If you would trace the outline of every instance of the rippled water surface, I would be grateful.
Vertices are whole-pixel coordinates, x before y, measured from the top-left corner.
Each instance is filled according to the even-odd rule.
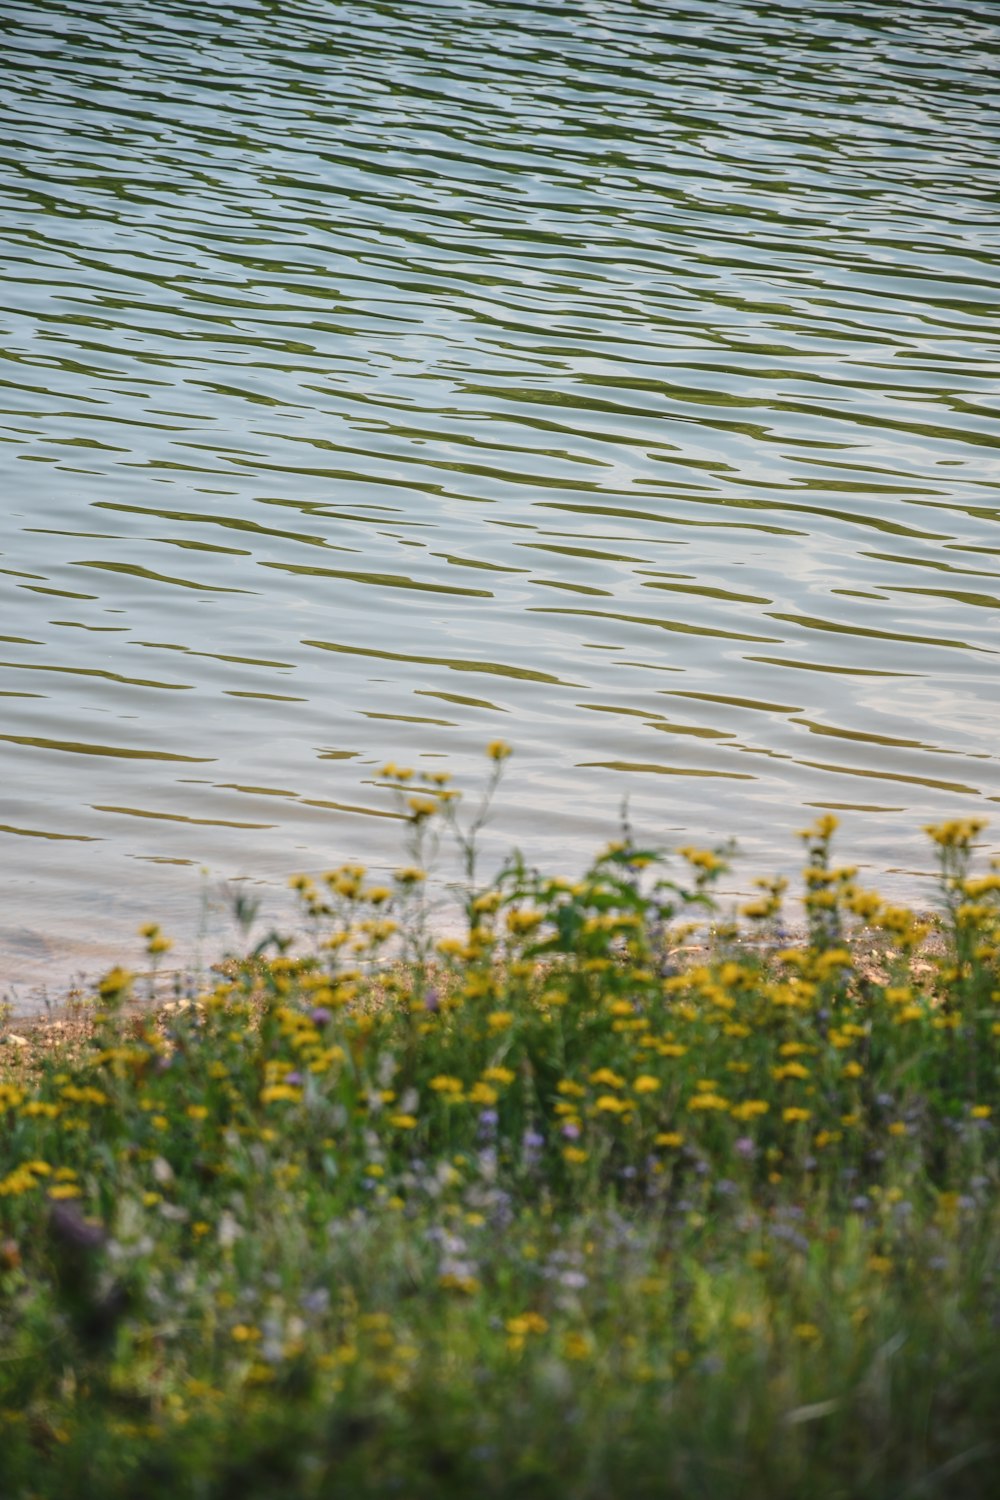
[[[987,811],[1000,799],[998,756],[1000,24],[994,3],[767,3],[684,0],[263,0],[208,6],[188,0],[31,0],[0,14],[0,212],[6,277],[0,300],[1,833],[7,878],[0,934],[6,977],[30,979],[99,958],[149,914],[194,929],[200,869],[274,879],[350,856],[393,861],[401,833],[377,770],[388,756],[469,778],[498,733],[518,748],[495,837],[554,865],[577,865],[612,828],[624,793],[636,824],[656,837],[739,838],[759,868],[787,865],[805,808],[845,808],[845,848],[904,884],[925,861],[916,829],[930,815]]]

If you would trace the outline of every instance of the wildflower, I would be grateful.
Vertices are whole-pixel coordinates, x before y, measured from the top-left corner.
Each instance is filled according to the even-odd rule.
[[[692,1096],[687,1103],[688,1111],[729,1111],[730,1107],[729,1101],[723,1096],[712,1092],[704,1092]]]
[[[625,1080],[613,1072],[610,1068],[603,1067],[589,1074],[589,1083],[596,1085],[601,1084],[613,1088],[623,1088]],[[575,1092],[575,1088],[559,1084],[559,1092]]]
[[[126,998],[134,979],[135,975],[119,966],[115,966],[101,980],[98,985],[98,996],[102,1002],[109,1005],[118,1004]]]
[[[491,1032],[498,1032],[507,1029],[512,1025],[514,1018],[512,1011],[493,1011],[487,1015],[487,1023]]]
[[[442,1289],[457,1291],[467,1295],[473,1295],[479,1288],[480,1283],[474,1276],[452,1272],[446,1272],[439,1277],[438,1284]]]
[[[926,825],[924,830],[941,849],[967,849],[986,826],[985,821],[980,819],[955,819],[936,825]]]
[[[815,1324],[807,1322],[802,1322],[793,1326],[792,1332],[795,1337],[802,1342],[808,1344],[817,1342],[821,1337],[820,1329]]]
[[[507,1319],[505,1326],[509,1334],[516,1336],[523,1336],[529,1334],[543,1334],[548,1331],[549,1325],[547,1320],[539,1314],[532,1311]]]
[[[977,1120],[985,1120],[991,1117],[992,1111],[992,1107],[985,1105],[975,1105],[970,1110],[970,1118]]]
[[[875,1273],[881,1275],[889,1274],[893,1268],[893,1262],[890,1258],[880,1254],[872,1254],[868,1259],[867,1264],[869,1269]]]
[[[266,1086],[260,1091],[259,1099],[262,1104],[267,1104],[280,1101],[297,1102],[303,1097],[301,1089],[287,1083],[275,1083]],[[207,1113],[206,1109],[204,1113],[196,1118],[204,1118]]]
[[[661,1080],[653,1075],[647,1074],[641,1074],[635,1078],[632,1085],[633,1091],[639,1094],[651,1093],[657,1091],[661,1086]]]
[[[461,1095],[464,1091],[464,1085],[460,1079],[451,1075],[439,1074],[430,1080],[430,1088],[441,1095]]]
[[[461,938],[442,938],[438,943],[438,952],[443,959],[466,959],[466,948]]]
[[[760,1099],[751,1099],[732,1106],[730,1111],[734,1118],[741,1121],[748,1121],[756,1117],[768,1113],[770,1106],[768,1101]]]
[[[501,739],[494,739],[486,746],[486,753],[489,758],[495,762],[499,763],[510,757],[512,750],[510,745],[505,741]]]
[[[203,1121],[208,1117],[209,1111],[207,1107],[203,1105],[193,1104],[187,1107],[186,1112],[187,1116],[194,1121],[198,1122]]]
[[[663,1148],[679,1148],[683,1143],[684,1137],[681,1133],[675,1132],[660,1132],[654,1138],[654,1145]]]
[[[390,1115],[388,1123],[396,1129],[407,1130],[414,1129],[418,1123],[416,1117],[411,1114],[403,1113]]]
[[[233,1340],[239,1343],[257,1342],[261,1337],[261,1332],[256,1326],[237,1323],[230,1331],[230,1335]]]
[[[575,1146],[567,1146],[563,1148],[562,1154],[565,1161],[571,1165],[577,1165],[585,1163],[588,1160],[589,1154],[586,1150]]]
[[[529,909],[523,910],[511,910],[507,913],[506,924],[509,932],[513,935],[525,935],[531,932],[543,922],[545,914],[541,911]]]
[[[812,1111],[798,1107],[789,1107],[784,1110],[782,1117],[785,1123],[795,1123],[808,1121],[811,1117]]]

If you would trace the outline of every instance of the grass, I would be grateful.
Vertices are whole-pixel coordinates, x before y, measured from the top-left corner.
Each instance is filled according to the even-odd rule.
[[[507,751],[491,745],[493,775],[479,809],[464,821],[445,780],[386,768],[411,830],[410,863],[381,887],[352,865],[297,884],[314,937],[302,955],[273,938],[180,1007],[135,1008],[131,976],[114,969],[72,1030],[38,1029],[0,1063],[0,1494],[13,1500],[220,1500],[224,1497],[672,1497],[877,1500],[995,1496],[1000,1372],[996,1124],[1000,1098],[1000,873],[971,870],[979,824],[962,820],[931,829],[942,868],[938,952],[916,965],[931,924],[859,888],[855,871],[831,864],[832,818],[805,834],[805,937],[792,946],[781,929],[781,882],[765,882],[737,923],[718,923],[706,961],[679,966],[694,922],[711,921],[720,854],[690,848],[669,859],[624,837],[577,880],[549,879],[514,861],[489,885],[476,883],[476,841]],[[440,828],[457,836],[466,869],[463,935],[436,941],[424,876]],[[884,970],[859,970],[857,934],[883,942]],[[154,925],[144,934],[154,963],[170,945]]]

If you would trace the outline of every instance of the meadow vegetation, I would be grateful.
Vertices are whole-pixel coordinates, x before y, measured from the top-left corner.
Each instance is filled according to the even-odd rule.
[[[478,883],[476,842],[508,750],[494,743],[485,798],[470,814],[444,778],[387,766],[384,777],[409,821],[408,863],[382,883],[352,864],[297,883],[312,939],[295,947],[271,937],[171,1006],[136,1006],[132,975],[116,968],[103,979],[72,1048],[43,1028],[0,1052],[0,1490],[8,1500],[220,1500],[224,1497],[505,1497],[910,1500],[995,1496],[1000,1369],[996,1118],[1000,1109],[1000,869],[975,870],[976,821],[958,820],[929,829],[941,865],[940,913],[934,922],[883,900],[831,857],[832,817],[805,831],[804,932],[793,942],[782,926],[783,882],[767,880],[734,920],[720,920],[711,891],[726,863],[717,851],[688,848],[666,855],[625,834],[576,879],[548,877],[513,859],[494,880]],[[439,835],[457,837],[465,869],[461,930],[442,939],[425,878]],[[880,938],[883,968],[859,968],[858,934]],[[161,961],[169,942],[155,925],[144,931],[152,961]],[[712,946],[691,952],[691,933],[709,926]]]

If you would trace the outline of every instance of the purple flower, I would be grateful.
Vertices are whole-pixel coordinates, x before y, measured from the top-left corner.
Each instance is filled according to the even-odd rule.
[[[545,1137],[534,1130],[528,1129],[523,1134],[522,1138],[523,1160],[526,1165],[532,1166],[537,1163],[542,1149],[545,1143]]]
[[[425,1010],[435,1012],[439,1009],[439,995],[436,989],[431,988],[425,994],[423,1003]]]
[[[748,1137],[741,1137],[736,1140],[734,1144],[734,1148],[737,1154],[741,1157],[748,1160],[753,1158],[756,1153],[756,1147],[754,1141]]]
[[[581,1127],[574,1122],[567,1122],[562,1125],[561,1133],[565,1139],[574,1141],[580,1138],[581,1132]]]
[[[327,1024],[332,1019],[332,1013],[324,1007],[316,1007],[310,1013],[310,1018],[315,1025],[320,1026]]]
[[[303,1079],[301,1074],[295,1070],[286,1074],[283,1081],[287,1084],[293,1086],[301,1086]]]

